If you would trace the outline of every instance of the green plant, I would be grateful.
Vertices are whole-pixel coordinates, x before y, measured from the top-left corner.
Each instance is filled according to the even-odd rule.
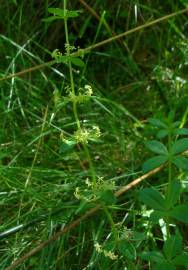
[[[188,148],[188,138],[179,138],[180,135],[188,135],[188,128],[179,128],[180,122],[178,121],[174,122],[174,114],[172,111],[163,121],[155,118],[150,118],[149,122],[155,129],[157,139],[163,139],[167,138],[166,142],[167,146],[159,140],[152,140],[145,143],[148,149],[159,155],[146,161],[143,165],[143,170],[147,171],[167,163],[168,169],[168,174],[165,194],[163,195],[155,188],[145,188],[139,192],[139,197],[142,202],[152,209],[152,211],[149,218],[153,225],[154,226],[163,220],[166,226],[166,230],[163,229],[163,238],[166,240],[163,247],[163,253],[156,251],[150,251],[142,254],[142,258],[156,263],[154,269],[177,269],[178,265],[188,266],[187,263],[188,254],[186,253],[178,254],[182,252],[182,239],[180,235],[173,235],[172,233],[174,225],[177,231],[178,229],[178,221],[188,224],[188,204],[181,201],[180,198],[184,191],[180,180],[175,180],[174,177],[173,164],[180,170],[188,171],[188,158],[181,156]]]

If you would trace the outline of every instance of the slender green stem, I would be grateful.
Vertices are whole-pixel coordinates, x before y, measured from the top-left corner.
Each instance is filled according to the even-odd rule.
[[[84,142],[82,145],[88,160],[91,173],[94,185],[94,191],[96,188],[96,176],[94,168],[91,157],[86,144]],[[65,35],[67,47],[67,54],[69,57],[71,53],[70,48],[69,38],[67,21],[66,14],[66,12],[67,0],[64,0],[64,17]],[[71,86],[71,90],[74,95],[75,95],[74,77],[73,76],[71,60],[69,59],[68,61],[69,71]],[[76,101],[73,101],[73,111],[77,126],[78,129],[82,128],[81,127],[78,115],[77,109],[77,105]]]
[[[171,133],[171,126],[169,131],[168,138],[168,150],[169,154],[168,163],[168,184],[166,194],[167,201],[169,204],[171,191],[172,173],[172,153],[171,144],[172,140]],[[170,222],[168,217],[166,220],[167,237],[168,239],[170,236],[170,231],[169,224]]]
[[[65,31],[65,35],[67,47],[67,53],[69,57],[70,55],[70,47],[68,31],[67,21],[66,14],[66,6],[67,0],[64,0],[64,21]],[[72,65],[70,59],[68,61],[69,71],[71,86],[71,90],[74,95],[75,95],[74,78],[73,79]],[[77,102],[73,101],[73,111],[76,122],[78,128],[80,128],[80,123],[77,110],[76,103]]]
[[[112,217],[108,210],[107,206],[103,205],[103,209],[108,219],[112,229],[113,233],[116,246],[117,246],[119,238],[118,233],[116,228]]]

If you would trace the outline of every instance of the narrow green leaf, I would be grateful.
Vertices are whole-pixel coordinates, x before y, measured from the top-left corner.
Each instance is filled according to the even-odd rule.
[[[80,58],[75,57],[71,57],[70,59],[73,64],[80,67],[84,67],[85,64],[84,63]]]
[[[100,201],[104,202],[105,204],[110,205],[114,204],[116,201],[116,196],[115,198],[114,194],[112,190],[105,190],[101,192],[100,191],[99,197],[100,195]]]
[[[168,261],[169,260],[170,260],[178,254],[180,254],[182,250],[182,239],[180,235],[178,234],[174,235],[173,235],[165,241],[163,248],[163,251]]]
[[[185,138],[177,140],[174,144],[173,143],[172,150],[173,154],[177,154],[182,152],[188,149],[188,138]]]
[[[152,158],[149,159],[145,162],[144,163],[142,167],[143,172],[147,172],[155,168],[156,168],[161,165],[165,163],[168,159],[168,157],[163,155],[159,155],[161,156],[156,156]]]
[[[163,196],[162,196],[160,192],[153,188],[146,188],[142,190],[141,190],[139,194],[139,196],[140,200],[146,204],[146,205],[155,210],[157,210],[161,211],[165,210],[165,200]]]
[[[51,22],[58,19],[62,19],[56,16],[51,16],[43,19],[42,20],[42,21],[47,22]]]
[[[171,188],[170,193],[168,197],[168,199],[166,199],[166,208],[169,209],[173,206],[175,205],[178,200],[181,193],[182,189],[180,181],[176,180],[171,183]]]
[[[174,130],[173,134],[176,135],[188,135],[188,128],[178,128]]]
[[[148,251],[150,252],[145,252],[141,253],[140,257],[144,260],[155,262],[160,263],[165,263],[166,261],[162,253],[158,251]]]
[[[65,13],[64,13],[64,10],[65,9],[55,8],[48,8],[48,12],[52,14],[57,16],[64,17],[64,14],[65,14],[66,14],[67,11],[65,11]]]
[[[150,149],[152,152],[162,155],[168,155],[168,151],[165,145],[160,142],[155,140],[151,140],[151,141],[146,142],[146,147]]]
[[[121,240],[118,244],[118,248],[121,255],[125,257],[124,258],[132,260],[135,260],[136,258],[136,251],[134,245],[133,245],[130,243],[124,240],[122,242]]]
[[[57,16],[62,19],[67,18],[71,18],[79,16],[79,12],[81,12],[80,10],[70,11],[66,10],[64,13],[64,9],[56,8],[48,8],[48,12],[56,16]]]
[[[167,262],[162,263],[158,263],[155,265],[154,266],[152,269],[155,270],[177,270],[175,266],[170,263],[166,261]]]
[[[158,119],[154,118],[149,118],[148,120],[150,124],[156,127],[163,128],[167,129],[167,125]]]
[[[173,161],[172,159],[173,164],[174,164],[180,169],[184,169],[182,170],[188,171],[188,159],[182,156],[177,156],[173,157]]]
[[[166,129],[162,129],[158,131],[156,137],[159,139],[166,137],[168,135],[168,131]]]
[[[68,141],[67,143],[63,142],[61,143],[59,151],[61,154],[64,153],[70,152],[74,147],[74,145],[77,143],[74,141]]]
[[[188,223],[188,204],[184,204],[182,205],[176,206],[174,209],[169,212],[169,215],[175,219],[176,219],[185,223]]]
[[[154,210],[151,214],[149,219],[150,219],[151,222],[155,224],[159,222],[159,220],[168,216],[168,212],[164,210],[162,211]]]
[[[179,121],[177,121],[173,123],[172,126],[174,128],[180,127],[178,126],[182,123]]]
[[[186,253],[182,253],[184,254],[179,255],[174,258],[172,262],[174,262],[172,263],[176,265],[187,266],[188,268],[188,254]]]

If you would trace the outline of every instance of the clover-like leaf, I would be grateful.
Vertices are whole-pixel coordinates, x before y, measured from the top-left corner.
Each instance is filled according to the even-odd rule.
[[[163,128],[167,129],[168,126],[164,123],[158,119],[154,118],[149,118],[148,120],[150,124],[154,126],[159,128]]]
[[[176,204],[178,200],[182,190],[182,187],[180,181],[176,180],[174,180],[171,184],[170,192],[167,199],[166,200],[166,208],[169,209]]]
[[[158,155],[160,156],[156,156],[147,160],[148,161],[145,161],[142,167],[143,172],[147,172],[158,167],[159,166],[165,163],[168,159],[169,158],[165,155],[166,156],[162,155]]]
[[[168,151],[165,145],[160,142],[155,140],[151,140],[151,141],[146,142],[147,149],[148,147],[152,152],[162,155],[168,155]]]
[[[181,204],[183,205],[179,205],[173,208],[169,213],[169,215],[175,219],[176,219],[185,223],[188,223],[188,204]]]
[[[188,171],[188,159],[182,156],[176,156],[174,158],[173,156],[172,162],[180,169],[184,169],[182,170]]]
[[[163,251],[167,259],[170,260],[178,254],[180,254],[182,250],[182,237],[178,233],[175,235],[173,235],[165,241],[163,248]]]
[[[178,128],[174,130],[173,134],[176,135],[188,135],[188,128]]]
[[[172,152],[173,154],[177,154],[182,152],[188,149],[188,138],[182,138],[184,139],[180,139],[175,142],[172,147]]]
[[[141,201],[145,203],[146,205],[155,210],[164,211],[166,206],[165,200],[164,198],[159,191],[153,188],[146,188],[142,190],[141,189],[139,196]]]

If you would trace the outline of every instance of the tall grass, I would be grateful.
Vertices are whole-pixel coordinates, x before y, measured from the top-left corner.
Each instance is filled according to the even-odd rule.
[[[41,245],[40,251],[22,261],[16,269],[94,269],[157,269],[158,255],[166,241],[162,221],[169,224],[170,235],[174,235],[176,230],[181,237],[174,238],[179,244],[182,237],[185,259],[187,249],[186,222],[169,220],[161,220],[154,225],[150,219],[151,209],[138,197],[143,188],[153,187],[164,195],[168,178],[175,178],[181,180],[183,193],[179,198],[179,203],[187,203],[187,170],[170,169],[170,176],[166,168],[157,169],[148,180],[139,184],[134,183],[125,194],[118,198],[112,194],[123,194],[123,187],[130,183],[144,174],[142,164],[151,156],[144,145],[145,141],[154,139],[156,132],[148,123],[147,118],[165,119],[171,109],[175,111],[175,120],[180,120],[178,128],[187,127],[187,86],[187,13],[178,13],[186,7],[185,1],[106,1],[22,1],[3,1],[0,10],[0,46],[1,50],[0,73],[0,144],[1,148],[0,153],[0,269],[6,269],[25,254]],[[42,20],[52,15],[49,8],[61,8],[65,14],[65,9],[78,11],[78,17],[49,21]],[[80,222],[43,247],[42,244],[81,217]],[[62,62],[58,55],[53,60],[52,53],[56,49],[68,58]],[[142,254],[151,251],[156,256],[154,261],[149,260]],[[186,265],[172,263],[171,269],[188,269]],[[82,219],[85,213],[98,206],[94,214]],[[84,62],[84,66],[74,65],[71,57]],[[93,92],[88,94],[88,86]],[[171,13],[172,17],[164,17]],[[162,21],[156,20],[163,17]]]

